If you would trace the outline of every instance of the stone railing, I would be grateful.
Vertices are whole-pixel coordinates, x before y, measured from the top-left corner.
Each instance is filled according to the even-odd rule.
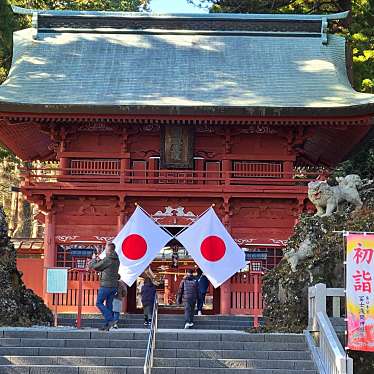
[[[306,332],[308,344],[309,344],[316,363],[321,374],[353,374],[353,360],[347,354],[340,342],[328,316],[326,307],[327,303],[326,301],[328,297],[332,297],[332,317],[338,318],[341,317],[341,298],[345,298],[345,293],[344,289],[336,288],[326,288],[326,285],[321,283],[308,288],[308,329]]]

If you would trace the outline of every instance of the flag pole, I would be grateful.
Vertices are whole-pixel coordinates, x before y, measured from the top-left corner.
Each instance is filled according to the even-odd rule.
[[[175,234],[174,236],[169,230],[168,231],[165,227],[158,224],[149,213],[136,202],[134,204],[135,206],[140,208],[149,218],[163,230],[171,236],[173,240],[175,238]]]

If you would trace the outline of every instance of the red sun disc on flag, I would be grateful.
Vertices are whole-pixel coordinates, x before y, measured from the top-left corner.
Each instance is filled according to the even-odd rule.
[[[127,236],[123,242],[122,245],[122,252],[125,257],[131,260],[137,260],[141,258],[146,254],[147,248],[147,244],[144,238],[141,236],[137,234],[132,234],[128,236]]]
[[[204,258],[209,261],[214,262],[218,261],[224,257],[226,251],[226,247],[225,244],[223,240],[217,236],[207,236],[203,241],[200,247],[201,253]]]

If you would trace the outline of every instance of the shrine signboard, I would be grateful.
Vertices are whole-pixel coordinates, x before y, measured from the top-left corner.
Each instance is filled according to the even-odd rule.
[[[347,234],[347,241],[347,304],[348,332],[348,349],[363,351],[374,351],[374,300],[373,287],[374,265],[374,235],[370,234]]]
[[[161,127],[161,167],[168,169],[187,169],[193,167],[193,147],[194,135],[192,126],[176,124],[174,125],[166,125]]]
[[[49,268],[51,269],[47,269],[47,292],[50,293],[67,293],[67,287],[68,269],[66,268]]]

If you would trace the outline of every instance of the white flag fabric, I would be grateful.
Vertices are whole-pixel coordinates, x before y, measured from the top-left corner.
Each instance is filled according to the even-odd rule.
[[[206,213],[187,229],[175,237],[187,250],[196,263],[208,278],[215,288],[219,286],[237,272],[246,266],[245,254],[227,231],[212,208],[210,208]]]
[[[137,278],[150,264],[163,247],[173,238],[161,228],[138,206],[133,214],[112,242],[115,244],[117,253],[119,257],[120,263],[119,273],[123,281],[129,286],[133,284]]]

